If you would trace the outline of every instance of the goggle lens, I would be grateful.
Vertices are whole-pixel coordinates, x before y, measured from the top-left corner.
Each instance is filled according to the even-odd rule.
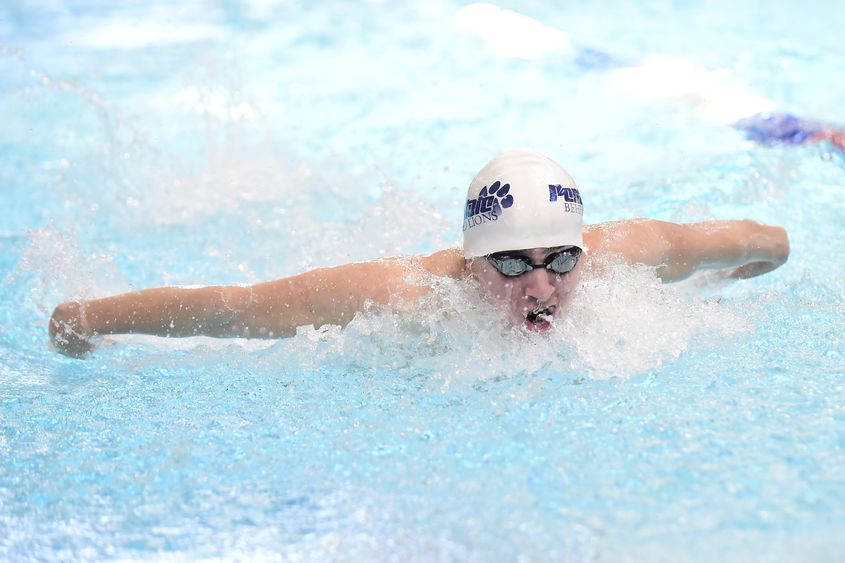
[[[542,267],[556,274],[561,275],[568,273],[575,267],[581,254],[581,249],[577,247],[571,247],[549,255],[545,258],[542,264],[533,264],[527,256],[521,255],[513,255],[506,253],[498,253],[487,256],[488,262],[501,274],[508,277],[516,277],[529,272],[536,268]]]

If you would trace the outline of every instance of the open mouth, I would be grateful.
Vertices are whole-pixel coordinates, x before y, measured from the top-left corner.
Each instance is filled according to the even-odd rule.
[[[556,308],[555,306],[549,306],[535,309],[526,313],[526,320],[531,323],[536,325],[547,322],[550,323],[553,319],[553,315]]]

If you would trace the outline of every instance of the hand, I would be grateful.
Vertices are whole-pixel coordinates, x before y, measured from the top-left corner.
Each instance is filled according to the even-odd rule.
[[[785,229],[779,227],[751,224],[758,230],[749,236],[749,247],[750,261],[732,271],[728,276],[738,279],[746,279],[767,273],[779,267],[787,261],[790,250],[789,240]]]
[[[95,348],[91,340],[94,334],[87,325],[85,317],[85,304],[76,300],[63,303],[56,307],[50,320],[48,330],[51,341],[59,352],[70,357],[81,358]]]
[[[813,137],[813,140],[820,141],[829,140],[837,149],[845,151],[845,130],[826,130]]]

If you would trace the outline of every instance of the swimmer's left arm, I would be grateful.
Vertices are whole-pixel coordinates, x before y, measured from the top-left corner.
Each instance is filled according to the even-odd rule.
[[[749,278],[769,272],[786,262],[789,254],[789,243],[786,231],[782,227],[764,225],[750,220],[711,221],[689,224],[681,224],[645,219],[634,220],[597,225],[586,229],[585,238],[591,250],[618,252],[629,262],[654,266],[661,279],[668,282],[682,280],[702,269],[729,269],[728,276],[736,278]]]

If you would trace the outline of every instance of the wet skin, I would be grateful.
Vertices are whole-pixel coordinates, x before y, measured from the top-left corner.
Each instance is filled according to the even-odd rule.
[[[552,328],[554,320],[561,316],[571,301],[579,284],[583,255],[574,269],[566,274],[560,275],[543,268],[536,268],[518,277],[508,277],[501,274],[483,257],[471,259],[470,270],[480,282],[482,288],[489,299],[505,307],[510,321],[516,326],[523,326],[530,331],[545,332]],[[541,264],[546,257],[567,247],[539,248],[517,251],[513,253],[527,256],[533,264]],[[541,310],[540,316],[535,314]]]
[[[560,277],[542,268],[512,279],[501,275],[483,258],[467,261],[460,249],[452,248],[421,257],[397,257],[312,270],[288,277],[246,286],[158,287],[86,301],[68,301],[57,306],[49,322],[50,339],[61,353],[80,357],[93,348],[93,336],[136,333],[170,337],[196,336],[281,338],[295,335],[299,326],[345,325],[372,303],[397,310],[412,309],[419,298],[428,292],[427,276],[462,279],[469,274],[479,279],[489,299],[501,305],[514,324],[535,331],[548,331],[556,319],[564,316],[578,286],[584,259],[570,272]],[[664,282],[680,281],[701,270],[723,270],[723,277],[743,279],[767,273],[783,265],[789,257],[789,241],[785,229],[746,220],[716,221],[682,224],[646,219],[638,219],[590,225],[583,230],[584,243],[594,256],[613,253],[626,262],[655,268],[655,274]],[[522,253],[535,265],[564,247],[531,249]]]

